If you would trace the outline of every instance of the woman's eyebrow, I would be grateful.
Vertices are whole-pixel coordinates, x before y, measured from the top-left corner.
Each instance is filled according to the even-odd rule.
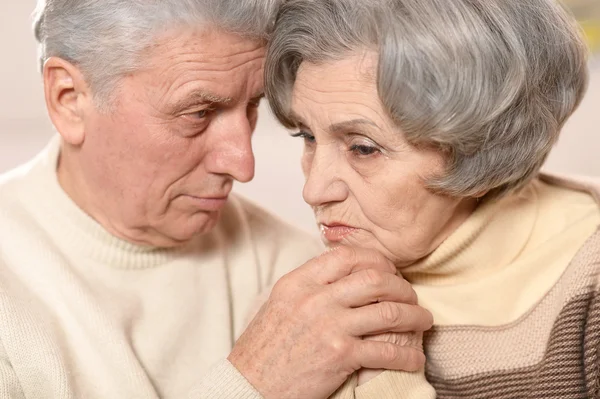
[[[377,124],[370,120],[365,118],[358,118],[352,120],[335,123],[330,125],[328,129],[330,132],[335,134],[344,133],[362,126],[368,126],[375,127],[381,130],[381,129]],[[303,126],[307,126],[307,124],[303,122],[303,120],[297,113],[291,112],[289,116],[290,120],[292,120],[297,127]]]
[[[294,127],[304,126],[308,126],[304,123],[303,118],[302,118],[297,114],[293,111],[291,111],[288,116],[288,118],[294,125]]]
[[[329,126],[329,130],[333,133],[337,133],[346,131],[351,130],[358,127],[366,125],[378,128],[380,127],[377,124],[368,119],[355,119],[347,121],[336,123]]]

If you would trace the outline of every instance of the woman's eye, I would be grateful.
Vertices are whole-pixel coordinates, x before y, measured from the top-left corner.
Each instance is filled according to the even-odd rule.
[[[305,142],[310,143],[314,143],[315,141],[315,137],[306,132],[301,131],[299,132],[291,135],[292,137],[297,138],[302,138]]]
[[[379,149],[375,147],[367,145],[353,145],[350,147],[350,151],[357,155],[362,156],[367,156],[372,155],[380,151],[379,150]]]

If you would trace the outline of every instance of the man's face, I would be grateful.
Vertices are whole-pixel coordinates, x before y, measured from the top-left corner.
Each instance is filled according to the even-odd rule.
[[[91,206],[95,218],[114,233],[135,242],[163,246],[173,246],[187,241],[196,235],[210,231],[214,227],[235,181],[249,182],[254,176],[254,158],[251,145],[251,137],[257,121],[257,108],[263,93],[263,70],[264,48],[262,43],[214,30],[182,32],[162,37],[148,53],[143,69],[124,78],[119,88],[114,109],[109,114],[92,110],[85,117],[85,141],[80,150],[79,164],[88,192],[92,193]]]

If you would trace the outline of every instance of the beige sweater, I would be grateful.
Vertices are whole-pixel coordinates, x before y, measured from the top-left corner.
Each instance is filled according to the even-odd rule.
[[[212,232],[177,250],[152,249],[133,245],[113,237],[77,207],[60,188],[55,172],[60,140],[55,140],[31,163],[0,177],[0,399],[94,399],[211,398],[252,399],[261,397],[226,359],[236,338],[242,331],[248,311],[256,295],[284,274],[322,251],[317,242],[239,197],[232,198],[219,224]]]
[[[429,257],[402,271],[418,293],[420,304],[433,312],[435,328],[426,334],[424,342],[427,359],[427,373],[386,372],[364,385],[356,387],[356,379],[349,380],[335,395],[336,399],[469,398],[561,398],[597,398],[600,376],[596,352],[600,346],[600,298],[598,279],[600,271],[600,206],[600,185],[587,185],[571,181],[542,176],[518,194],[480,206],[470,218]]]

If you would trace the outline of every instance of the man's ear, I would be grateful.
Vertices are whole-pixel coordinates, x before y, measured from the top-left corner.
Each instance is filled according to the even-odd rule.
[[[44,64],[43,75],[45,98],[49,115],[55,127],[66,142],[74,146],[81,146],[85,139],[84,117],[86,108],[91,100],[91,91],[81,72],[76,66],[65,60],[57,57],[51,57]]]

